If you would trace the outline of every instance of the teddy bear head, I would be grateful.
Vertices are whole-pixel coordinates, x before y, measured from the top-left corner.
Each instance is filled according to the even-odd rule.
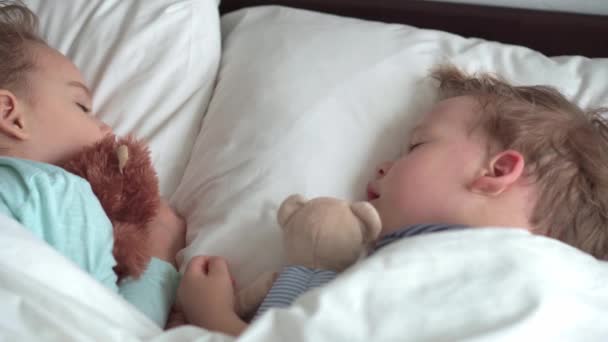
[[[345,269],[357,261],[379,234],[381,229],[380,217],[374,207],[368,202],[359,202],[353,203],[335,198],[321,197],[308,200],[300,195],[292,195],[283,202],[278,212],[278,221],[283,231],[284,244],[285,252],[288,264],[331,270],[339,272]]]

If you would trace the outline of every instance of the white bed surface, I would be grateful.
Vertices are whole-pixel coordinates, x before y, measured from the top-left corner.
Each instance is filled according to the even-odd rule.
[[[435,341],[440,340],[493,341],[607,341],[608,329],[604,318],[608,316],[608,265],[555,240],[533,236],[522,230],[489,228],[426,235],[397,242],[349,270],[324,288],[308,292],[288,309],[268,311],[238,341],[267,342],[302,341]],[[13,222],[0,214],[0,300],[2,307],[0,318],[0,340],[13,341],[38,340],[42,337],[47,341],[231,341],[231,338],[193,327],[184,327],[163,333],[121,298],[95,283],[91,278]]]
[[[602,0],[425,0],[428,1],[435,1],[457,3],[462,3],[484,5],[492,6],[509,7],[540,10],[570,12],[586,14],[604,15],[608,15],[608,1]]]

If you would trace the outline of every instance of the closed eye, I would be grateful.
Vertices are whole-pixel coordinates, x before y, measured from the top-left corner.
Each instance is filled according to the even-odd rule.
[[[418,143],[410,144],[408,150],[410,152],[416,148],[422,145],[423,143],[424,145],[424,142],[420,142]]]
[[[79,103],[76,103],[77,106],[85,113],[90,113],[90,109],[87,107]]]

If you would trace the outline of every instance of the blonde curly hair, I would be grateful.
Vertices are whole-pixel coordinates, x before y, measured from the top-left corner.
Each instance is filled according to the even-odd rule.
[[[543,85],[527,86],[514,86],[498,76],[488,73],[469,75],[452,65],[441,65],[432,71],[431,76],[439,82],[439,94],[442,99],[458,96],[471,96],[480,102],[480,114],[475,126],[480,127],[491,137],[494,148],[518,150],[525,157],[525,174],[537,185],[538,197],[530,219],[532,224],[541,234],[558,239],[582,250],[600,259],[608,260],[608,126],[602,115],[606,108],[583,110],[567,99],[555,88]]]

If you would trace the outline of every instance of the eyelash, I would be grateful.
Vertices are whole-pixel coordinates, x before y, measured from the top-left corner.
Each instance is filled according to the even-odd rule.
[[[416,148],[423,144],[423,142],[418,142],[420,143],[410,144],[410,145],[408,149],[409,152],[410,150],[410,152]]]
[[[83,105],[79,103],[76,103],[78,107],[86,113],[90,113],[90,109]]]

